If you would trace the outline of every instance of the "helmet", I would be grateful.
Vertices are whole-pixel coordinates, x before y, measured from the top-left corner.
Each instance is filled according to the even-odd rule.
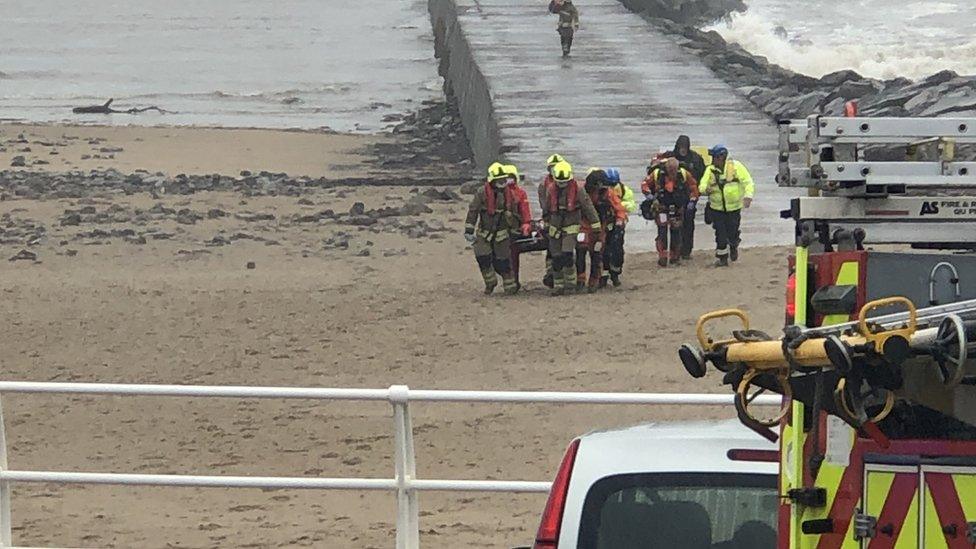
[[[573,177],[572,165],[565,161],[560,161],[554,165],[551,171],[555,181],[560,182],[569,182]]]
[[[502,168],[507,176],[514,179],[517,183],[520,178],[518,170],[515,165],[504,165]]]
[[[618,168],[611,167],[605,170],[607,176],[607,180],[611,183],[620,183],[621,179],[620,178],[620,173]]]
[[[716,144],[708,150],[708,155],[714,157],[716,156],[727,155],[728,151],[727,147],[723,144]]]
[[[561,155],[557,154],[553,154],[547,158],[547,167],[552,168],[556,164],[561,162],[565,162],[565,159]]]
[[[507,178],[508,176],[505,170],[505,166],[498,162],[495,162],[489,166],[488,171],[487,179],[491,181],[502,178]]]

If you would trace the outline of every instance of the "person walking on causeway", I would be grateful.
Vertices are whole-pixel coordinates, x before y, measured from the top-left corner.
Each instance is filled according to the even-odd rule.
[[[552,179],[547,181],[539,196],[546,221],[549,250],[552,260],[553,284],[552,295],[562,295],[575,289],[576,276],[574,262],[574,254],[583,219],[589,222],[589,228],[595,238],[602,238],[603,229],[600,219],[588,194],[573,177],[573,169],[568,162],[563,161],[554,165],[551,171]]]
[[[483,277],[485,286],[485,294],[491,294],[497,285],[498,275],[502,277],[505,293],[511,295],[517,293],[519,288],[512,268],[510,234],[520,232],[524,235],[528,235],[530,231],[530,220],[522,213],[527,210],[527,201],[524,209],[519,195],[503,165],[496,162],[489,167],[487,180],[482,191],[475,194],[469,206],[465,228],[465,239],[472,244],[478,266]]]

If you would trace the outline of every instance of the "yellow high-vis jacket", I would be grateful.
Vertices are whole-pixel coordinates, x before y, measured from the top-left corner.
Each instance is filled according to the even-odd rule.
[[[635,200],[633,190],[627,185],[621,182],[613,186],[612,189],[620,199],[621,203],[628,214],[636,213],[638,206]]]
[[[743,163],[727,158],[724,173],[713,164],[707,167],[699,185],[700,194],[708,197],[710,208],[716,211],[732,212],[742,210],[744,198],[754,198],[754,181]]]

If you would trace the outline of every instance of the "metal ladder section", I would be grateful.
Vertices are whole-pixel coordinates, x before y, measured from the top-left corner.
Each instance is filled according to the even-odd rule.
[[[777,183],[780,187],[808,188],[809,196],[794,199],[783,217],[796,220],[799,239],[803,230],[823,234],[838,229],[847,229],[861,242],[911,244],[916,247],[944,249],[976,249],[976,162],[955,161],[956,144],[976,144],[976,118],[888,118],[824,117],[814,114],[805,120],[781,122],[779,126],[779,155]],[[896,161],[865,161],[865,150],[880,147],[890,156],[893,147],[905,147],[905,159]],[[803,157],[803,164],[795,165],[790,162],[797,156]],[[855,228],[863,228],[863,232],[853,233]]]

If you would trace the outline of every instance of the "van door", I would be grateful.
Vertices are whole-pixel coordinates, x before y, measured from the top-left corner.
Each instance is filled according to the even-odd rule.
[[[864,549],[914,549],[919,547],[919,466],[884,465],[865,463],[863,508],[858,521],[867,525],[860,534],[861,546]]]
[[[924,510],[921,529],[924,534],[924,543],[919,546],[928,549],[973,549],[976,544],[976,467],[945,466],[937,465],[922,465],[921,470],[921,489],[924,502]]]

